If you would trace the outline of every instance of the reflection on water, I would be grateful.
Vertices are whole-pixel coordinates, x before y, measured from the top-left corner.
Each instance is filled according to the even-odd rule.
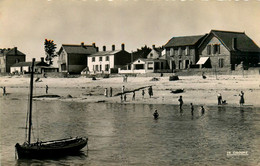
[[[73,156],[69,156],[53,160],[49,159],[45,160],[15,160],[14,146],[17,142],[22,143],[25,139],[25,133],[24,129],[26,114],[26,103],[22,100],[16,100],[16,102],[5,100],[0,100],[1,108],[1,164],[6,165],[76,165],[167,165],[256,165],[260,157],[259,139],[260,119],[259,108],[234,108],[222,106],[218,107],[207,107],[203,116],[199,106],[194,106],[193,117],[189,106],[184,106],[181,112],[178,106],[168,105],[119,104],[99,103],[84,103],[53,101],[35,101],[34,108],[33,115],[34,119],[33,124],[34,128],[39,130],[34,130],[33,139],[40,137],[41,140],[47,140],[58,139],[73,136],[89,136],[89,142],[88,149],[84,148],[81,155]],[[227,151],[249,151],[249,156],[243,156],[227,157]],[[159,120],[154,120],[153,113],[156,108],[160,115]]]

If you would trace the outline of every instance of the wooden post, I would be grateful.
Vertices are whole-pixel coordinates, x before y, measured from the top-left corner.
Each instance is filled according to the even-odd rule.
[[[34,66],[35,58],[33,58],[32,61],[31,73],[30,88],[30,93],[29,108],[29,124],[28,139],[28,140],[29,145],[31,140],[31,136],[32,120],[32,105],[33,89],[33,82]]]

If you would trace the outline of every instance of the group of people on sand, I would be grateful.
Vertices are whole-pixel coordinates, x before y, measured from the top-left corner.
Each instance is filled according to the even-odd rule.
[[[109,95],[111,98],[113,94],[113,90],[112,87],[110,87]],[[108,97],[108,88],[105,88],[104,95],[106,97]]]
[[[125,88],[123,85],[122,90],[121,97],[121,101],[126,101],[126,97]],[[151,85],[148,89],[148,92],[150,99],[153,95],[153,90]],[[135,94],[136,96],[135,91],[133,91],[132,94],[132,101],[136,100],[135,99]],[[141,95],[142,93],[142,99],[144,99],[145,91],[145,89],[142,89]]]
[[[217,95],[218,105],[222,105],[227,104],[226,101],[227,100],[222,100],[222,96],[221,93],[218,93]],[[245,102],[244,96],[244,92],[242,90],[239,95],[240,97],[239,102],[240,106],[243,106]]]

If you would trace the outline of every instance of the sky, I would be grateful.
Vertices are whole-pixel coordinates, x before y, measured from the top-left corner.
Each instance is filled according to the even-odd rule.
[[[82,42],[89,44],[96,43],[100,51],[104,45],[110,50],[112,45],[115,44],[116,49],[120,49],[123,42],[125,45],[125,49],[130,52],[145,45],[152,47],[152,45],[161,46],[167,43],[173,37],[178,36],[201,35],[208,33],[213,29],[218,30],[222,30],[244,32],[260,47],[260,0],[167,0],[83,0],[0,0],[0,48],[9,48],[18,47],[18,50],[26,54],[26,60],[30,62],[32,58],[40,59],[40,57],[45,57],[44,46],[44,42],[45,38],[53,40],[57,45],[57,52],[62,44],[79,44]]]

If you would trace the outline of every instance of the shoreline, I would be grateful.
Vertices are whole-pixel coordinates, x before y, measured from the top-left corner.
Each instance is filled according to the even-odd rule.
[[[62,97],[60,98],[40,98],[36,100],[56,100],[82,102],[95,103],[99,102],[125,104],[161,104],[178,105],[178,100],[179,96],[183,96],[184,106],[187,107],[191,102],[195,106],[203,105],[208,106],[235,107],[239,107],[239,101],[240,97],[238,95],[241,91],[245,91],[245,105],[241,107],[260,107],[260,80],[260,76],[249,76],[245,77],[239,76],[220,76],[217,80],[213,74],[206,79],[202,79],[201,76],[179,76],[180,80],[170,82],[168,77],[157,77],[159,81],[152,81],[153,77],[128,77],[128,82],[123,82],[121,77],[103,78],[99,78],[95,81],[90,78],[81,77],[79,78],[41,78],[41,82],[34,82],[35,87],[34,90],[34,96],[42,96],[46,95],[45,90],[45,86],[48,85],[48,95],[57,95]],[[17,77],[0,77],[0,87],[5,86],[8,96],[0,96],[0,100],[7,99],[23,99],[28,97],[29,89],[29,78]],[[116,94],[121,93],[121,89],[123,85],[127,88],[124,90],[130,92],[136,89],[140,89],[136,93],[135,100],[132,102],[132,93],[126,93],[127,101],[121,103],[120,95],[118,96],[114,96]],[[222,93],[223,100],[227,101],[227,105],[217,105],[217,94]],[[110,86],[113,89],[113,97],[104,97],[104,89],[108,87],[108,95]],[[152,86],[154,95],[149,99],[147,86]],[[170,92],[177,89],[184,89],[184,92],[175,94]],[[145,87],[145,96],[142,100],[141,87]]]

